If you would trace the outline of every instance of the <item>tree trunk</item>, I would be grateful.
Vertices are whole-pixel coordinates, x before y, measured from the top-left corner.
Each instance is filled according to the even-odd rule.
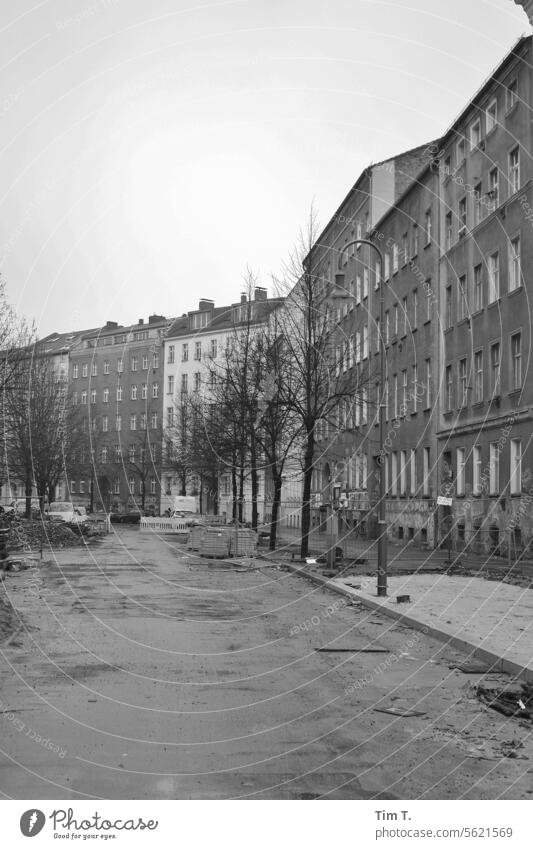
[[[232,468],[232,518],[236,521],[238,514],[238,509],[237,507],[238,501],[237,478],[236,469],[234,465]]]
[[[146,488],[145,482],[144,478],[141,482],[141,508],[144,513],[145,506]]]
[[[199,502],[199,510],[201,516],[203,513],[203,478],[204,477],[200,476],[200,481]]]
[[[310,517],[310,504],[314,449],[314,434],[311,432],[307,434],[307,445],[306,443],[303,489],[302,518],[301,525],[301,548],[300,555],[302,559],[308,557],[309,547]]]
[[[252,435],[251,444],[251,451],[250,455],[251,469],[251,486],[252,508],[252,526],[253,530],[257,531],[258,521],[258,477],[256,461],[256,447],[255,440]]]
[[[244,492],[244,484],[245,474],[242,464],[239,473],[239,486],[238,509],[238,517],[239,523],[243,524]]]
[[[31,516],[31,510],[32,484],[32,479],[27,477],[25,484],[25,516],[28,520]]]
[[[272,511],[269,544],[269,550],[273,551],[276,549],[277,533],[279,510],[281,501],[282,481],[282,477],[278,472],[273,472],[274,490],[272,506]]]

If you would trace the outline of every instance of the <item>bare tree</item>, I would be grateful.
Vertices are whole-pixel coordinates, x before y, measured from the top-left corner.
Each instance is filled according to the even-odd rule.
[[[323,274],[323,246],[316,244],[318,229],[315,211],[311,209],[307,228],[300,233],[299,241],[290,256],[277,283],[278,291],[286,295],[285,307],[279,313],[278,320],[286,351],[291,361],[290,380],[286,388],[280,387],[281,394],[301,423],[303,440],[303,477],[301,539],[301,558],[308,555],[311,508],[311,490],[318,430],[323,421],[336,425],[339,406],[347,402],[351,407],[360,401],[369,379],[368,369],[365,374],[349,361],[353,352],[353,335],[349,339],[340,331],[335,315],[328,304],[330,284]]]

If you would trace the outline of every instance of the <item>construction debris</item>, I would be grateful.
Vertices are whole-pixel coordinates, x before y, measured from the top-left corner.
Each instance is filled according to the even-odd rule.
[[[480,685],[477,688],[476,693],[478,698],[485,704],[504,716],[533,721],[533,685],[530,683],[524,683],[519,687],[500,689],[490,689]]]
[[[418,711],[393,707],[388,708],[374,708],[374,711],[392,715],[399,717],[407,718],[414,717],[422,717],[426,716],[426,712],[422,711]]]

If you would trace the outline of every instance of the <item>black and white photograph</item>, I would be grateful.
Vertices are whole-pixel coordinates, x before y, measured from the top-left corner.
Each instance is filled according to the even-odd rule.
[[[59,840],[121,840],[123,846],[317,847],[350,841],[355,846],[527,846],[533,793],[533,0],[0,0],[0,807],[7,846],[56,845]]]

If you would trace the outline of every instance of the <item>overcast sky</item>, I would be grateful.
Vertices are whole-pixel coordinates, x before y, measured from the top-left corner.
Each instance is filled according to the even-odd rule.
[[[196,307],[199,296],[213,299],[219,304],[237,300],[247,264],[257,271],[265,286],[290,249],[314,198],[323,225],[366,165],[438,136],[529,25],[525,13],[510,0],[231,0],[211,3],[193,0],[0,0],[0,269],[12,301],[24,316],[37,322],[39,334],[98,326],[111,319],[127,325],[155,311],[171,317]]]

